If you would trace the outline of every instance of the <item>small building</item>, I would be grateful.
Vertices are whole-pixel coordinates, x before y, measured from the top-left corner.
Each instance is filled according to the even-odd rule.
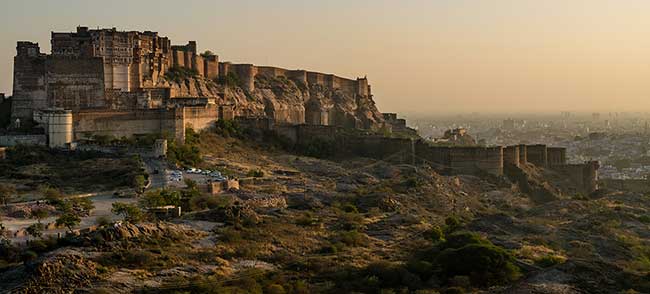
[[[240,188],[239,184],[239,180],[233,179],[229,179],[224,181],[219,181],[209,182],[208,185],[208,192],[212,195],[218,195],[231,190],[239,190]]]
[[[168,150],[168,143],[166,139],[157,139],[154,143],[153,154],[154,152],[153,156],[156,158],[165,158]]]

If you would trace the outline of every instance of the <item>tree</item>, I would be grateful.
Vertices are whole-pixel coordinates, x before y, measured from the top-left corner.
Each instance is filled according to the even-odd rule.
[[[204,51],[206,52],[201,53],[201,56],[204,57],[208,57],[215,56],[216,54],[209,50]]]
[[[67,212],[63,214],[56,220],[56,225],[59,226],[63,226],[67,228],[70,232],[71,233],[73,233],[73,228],[79,225],[81,221],[80,217],[77,215],[71,212]]]
[[[197,189],[197,182],[189,178],[187,178],[183,180],[189,190],[193,190]]]
[[[49,216],[49,212],[47,209],[43,208],[34,208],[31,213],[32,217],[36,218],[37,219],[39,224],[40,224],[42,219],[46,218]]]
[[[124,220],[130,223],[137,223],[141,221],[144,217],[143,213],[136,205],[118,202],[112,204],[112,210],[111,208],[112,213],[123,216]]]
[[[45,229],[44,225],[39,222],[31,225],[26,229],[27,233],[35,238],[40,238],[43,234],[44,229]]]
[[[0,184],[0,201],[6,206],[7,206],[9,201],[15,197],[16,191],[15,186],[7,184]]]
[[[162,189],[160,190],[150,191],[144,194],[140,200],[140,205],[147,208],[159,207],[171,205],[176,206],[180,206],[181,202],[181,195],[178,191],[174,191]]]
[[[91,210],[93,210],[95,207],[92,201],[88,198],[75,198],[75,199],[68,200],[72,203],[71,204],[74,209],[83,213],[85,213],[89,214]]]
[[[40,191],[44,198],[51,204],[55,205],[59,204],[62,200],[64,195],[58,190],[58,189],[45,186],[39,188]]]
[[[138,193],[142,193],[143,192],[145,187],[146,181],[145,177],[142,175],[138,175],[134,177],[133,183],[134,187]]]

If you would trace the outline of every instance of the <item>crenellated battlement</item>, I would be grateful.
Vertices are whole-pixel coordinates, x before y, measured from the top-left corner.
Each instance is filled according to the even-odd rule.
[[[219,75],[224,78],[230,73],[236,74],[247,90],[252,91],[255,89],[254,80],[257,75],[260,75],[271,78],[276,78],[283,77],[303,84],[307,86],[319,86],[334,90],[340,90],[344,92],[365,97],[371,97],[371,89],[366,78],[358,78],[355,80],[339,77],[335,75],[301,70],[291,70],[277,67],[263,66],[257,66],[250,64],[234,64],[225,62],[219,64]]]

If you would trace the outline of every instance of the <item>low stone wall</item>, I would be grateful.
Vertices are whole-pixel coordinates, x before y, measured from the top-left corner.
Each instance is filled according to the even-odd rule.
[[[250,207],[255,208],[279,208],[283,209],[288,207],[286,197],[282,196],[266,196],[262,197],[258,197],[246,199],[242,199],[243,204]]]
[[[8,146],[6,147],[21,145],[39,145],[43,146],[47,145],[47,139],[46,135],[42,134],[36,134],[32,135],[0,135],[0,146]]]
[[[599,181],[599,186],[602,186],[602,188],[612,189],[624,191],[628,191],[640,193],[646,193],[650,192],[650,181],[643,179],[604,179]]]

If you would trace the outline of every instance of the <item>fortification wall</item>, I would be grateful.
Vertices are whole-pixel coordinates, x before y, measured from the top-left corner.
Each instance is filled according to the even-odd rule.
[[[427,162],[433,166],[453,174],[475,173],[479,171],[485,171],[497,175],[503,175],[504,156],[503,147],[444,147],[430,146],[425,142],[418,142],[415,147],[416,153],[419,160]]]
[[[219,113],[218,106],[214,105],[208,105],[204,107],[183,107],[184,115],[184,123],[186,128],[190,127],[196,130],[200,130],[212,127],[214,127],[216,122],[219,117]]]
[[[257,67],[251,64],[231,64],[228,71],[235,73],[239,79],[243,88],[249,92],[255,90],[255,76],[257,75],[258,71]]]
[[[340,130],[338,127],[318,125],[299,125],[295,127],[297,131],[296,136],[298,142],[303,142],[303,143],[315,138],[327,140],[334,140]]]
[[[566,148],[554,147],[548,147],[547,149],[548,165],[551,166],[559,165],[563,165],[567,163],[566,158]]]
[[[598,175],[597,171],[599,167],[598,162],[587,162],[583,164],[572,164],[558,165],[553,167],[553,169],[569,177],[574,184],[578,187],[578,191],[574,191],[587,195],[597,190],[598,188]]]
[[[185,62],[184,51],[174,50],[172,50],[172,67],[185,67]]]
[[[409,139],[380,137],[354,137],[348,139],[345,143],[346,150],[360,156],[368,157],[398,163],[406,163],[410,164],[414,162],[413,153],[415,142]]]
[[[83,108],[100,108],[105,106],[104,93],[104,67],[102,58],[74,59],[48,57],[46,63],[46,82],[48,105],[50,107],[58,107],[73,110],[77,110]]]
[[[204,76],[208,79],[214,79],[218,77],[219,75],[219,61],[218,56],[214,55],[213,55],[205,58],[204,57],[204,62],[203,66],[204,68],[203,73],[204,71]]]
[[[548,160],[547,145],[526,145],[527,153],[527,161],[539,167],[548,167]]]
[[[46,58],[40,53],[40,49],[38,43],[24,42],[18,42],[17,47],[17,55],[14,59],[13,92],[12,105],[12,121],[20,118],[22,125],[27,125],[31,122],[34,110],[43,109],[47,107],[47,99],[45,75],[45,62]]]
[[[629,191],[639,193],[650,193],[650,186],[647,179],[624,179],[626,180],[618,179],[604,179],[599,181],[604,188],[611,189],[617,189],[623,191]]]
[[[518,167],[520,166],[520,150],[519,146],[509,146],[504,148],[503,154],[503,158],[504,164],[507,164],[512,165]]]
[[[492,174],[499,175],[503,175],[503,147],[462,147],[458,148],[452,148],[450,153],[451,159],[451,164],[452,172],[457,173],[470,173],[478,170],[482,170]]]
[[[523,144],[519,145],[518,144],[519,150],[519,164],[522,165],[527,164],[528,162],[527,150],[527,146]]]
[[[266,66],[256,66],[249,64],[231,64],[227,63],[219,63],[219,76],[224,77],[231,72],[236,74],[245,86],[245,87],[251,91],[254,89],[254,79],[256,75],[261,75],[272,78],[283,77],[305,84],[316,85],[332,89],[339,89],[342,91],[353,94],[359,94],[365,96],[369,96],[369,88],[367,78],[354,80],[340,77],[334,75],[314,72],[310,72],[302,70],[290,70],[276,67]]]
[[[129,137],[135,135],[170,132],[176,134],[177,137],[181,135],[184,136],[182,113],[180,114],[180,118],[177,120],[176,111],[158,110],[136,110],[138,111],[118,112],[108,112],[104,111],[98,112],[78,112],[73,115],[74,126],[73,127],[75,140],[77,140],[88,137],[93,134],[108,135],[116,137]],[[176,121],[181,121],[181,126],[177,125]]]

